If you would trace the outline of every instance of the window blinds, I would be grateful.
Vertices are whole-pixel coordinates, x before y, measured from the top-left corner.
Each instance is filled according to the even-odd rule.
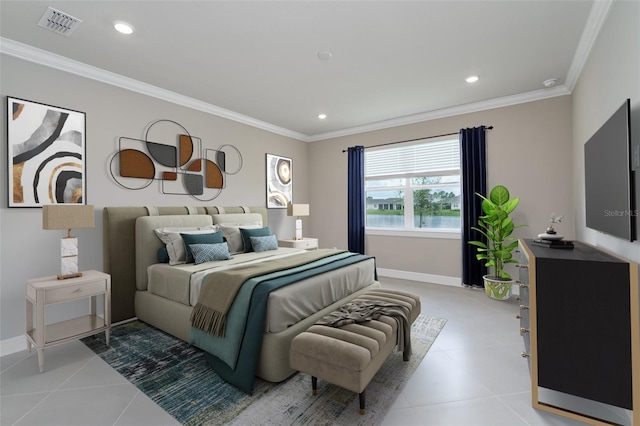
[[[444,140],[424,142],[412,145],[399,146],[365,151],[365,177],[429,173],[440,171],[460,170],[460,148],[458,139],[451,140]]]

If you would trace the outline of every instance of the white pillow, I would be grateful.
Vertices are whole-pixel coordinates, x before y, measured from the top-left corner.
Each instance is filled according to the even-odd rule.
[[[186,253],[183,240],[179,233],[194,234],[204,234],[217,232],[219,229],[218,225],[205,225],[207,226],[195,227],[170,227],[158,228],[154,230],[159,239],[165,244],[169,258],[169,264],[174,265],[186,263]]]
[[[231,254],[244,253],[244,245],[241,233],[239,228],[249,228],[253,229],[262,227],[261,223],[256,222],[254,223],[249,223],[240,225],[236,224],[220,224],[218,229],[222,232],[223,236],[227,243]]]

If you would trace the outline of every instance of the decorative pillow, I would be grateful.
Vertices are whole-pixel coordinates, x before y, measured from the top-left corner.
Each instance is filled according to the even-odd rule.
[[[231,259],[227,243],[215,243],[213,244],[192,244],[189,246],[193,254],[195,260],[195,264],[199,264],[210,261],[219,260],[226,260]]]
[[[220,224],[219,226],[224,238],[229,246],[229,250],[231,254],[240,253],[244,253],[244,247],[242,235],[240,231],[240,226],[245,229],[252,229],[261,228],[261,225],[252,225],[248,224],[246,225],[242,225]]]
[[[202,244],[208,244],[223,243],[223,237],[221,232],[214,232],[216,233],[198,234],[180,233],[183,240],[186,254],[186,263],[194,263],[194,257],[191,249],[191,245]]]
[[[244,249],[245,253],[254,251],[250,238],[253,237],[263,237],[271,235],[269,227],[257,228],[248,228],[240,227],[240,232],[242,237]]]
[[[219,229],[217,225],[206,225],[208,226],[196,227],[169,227],[159,228],[154,230],[159,239],[165,244],[169,257],[169,262],[171,265],[182,264],[186,262],[186,252],[182,238],[180,233],[198,234],[215,232]]]
[[[270,236],[250,237],[251,244],[255,252],[261,252],[271,250],[278,250],[278,243],[275,235],[268,235]]]
[[[170,261],[169,255],[166,247],[167,246],[158,248],[157,255],[157,259],[159,263],[169,263]]]

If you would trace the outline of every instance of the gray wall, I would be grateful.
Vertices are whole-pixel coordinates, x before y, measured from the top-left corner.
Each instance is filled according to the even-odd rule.
[[[636,262],[640,262],[640,241],[630,242],[594,231],[585,226],[586,220],[584,206],[585,199],[584,160],[584,144],[593,134],[627,98],[631,98],[632,143],[636,145],[640,144],[640,50],[637,45],[640,38],[640,2],[630,1],[619,1],[614,3],[582,72],[573,94],[572,110],[573,114],[573,150],[572,157],[574,166],[573,181],[573,189],[574,203],[577,207],[575,220],[578,238],[609,250]],[[640,209],[640,169],[635,174],[637,209]],[[636,237],[640,238],[639,229]],[[640,222],[640,217],[635,218]]]
[[[517,237],[531,237],[545,231],[550,213],[564,213],[568,219],[574,216],[571,189],[571,96],[562,96],[549,99],[429,121],[421,123],[311,143],[310,157],[315,160],[310,164],[311,216],[310,234],[321,236],[321,243],[328,246],[347,247],[347,239],[347,157],[342,150],[350,146],[359,145],[366,146],[456,132],[461,128],[492,124],[495,129],[487,131],[488,185],[505,184],[510,190],[512,197],[521,197],[521,202],[514,215],[514,222],[529,225],[514,232]],[[459,284],[461,275],[461,239],[421,238],[367,235],[366,240],[366,252],[376,256],[378,268],[404,271],[406,276],[425,276],[428,280],[442,277],[455,277]],[[574,222],[567,219],[555,228],[569,239],[574,237]]]
[[[265,205],[265,153],[285,155],[293,158],[294,174],[294,201],[303,203],[308,201],[308,144],[249,126],[122,89],[11,57],[2,54],[0,66],[0,88],[3,114],[6,118],[6,95],[86,112],[87,136],[86,140],[87,192],[86,201],[96,207],[96,228],[73,231],[79,239],[80,252],[79,269],[102,269],[102,208],[106,206],[145,205]],[[112,180],[109,171],[109,160],[117,148],[118,137],[142,138],[147,125],[158,119],[171,119],[183,125],[192,135],[200,137],[206,147],[217,148],[223,144],[232,144],[241,151],[244,163],[240,173],[228,177],[227,187],[214,201],[204,203],[184,195],[163,195],[155,183],[143,191],[131,191],[123,189]],[[41,208],[7,208],[7,150],[3,147],[0,162],[2,197],[0,212],[0,341],[24,334],[25,322],[24,286],[27,279],[59,274],[59,242],[64,232],[42,230]],[[269,213],[270,224],[279,237],[293,238],[295,223],[283,209],[272,209]],[[87,302],[78,304],[54,306],[47,310],[51,321],[66,319],[87,309]],[[2,144],[6,147],[6,131],[2,130]],[[166,128],[174,132],[176,128]]]

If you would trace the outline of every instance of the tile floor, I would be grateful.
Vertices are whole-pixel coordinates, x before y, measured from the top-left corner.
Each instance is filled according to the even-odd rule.
[[[529,374],[527,363],[520,355],[523,345],[518,331],[519,323],[515,316],[518,311],[518,303],[515,299],[505,302],[490,300],[482,291],[392,279],[381,277],[382,286],[407,290],[421,295],[423,314],[446,318],[448,322],[431,349],[400,395],[385,419],[381,419],[383,425],[514,425],[578,425],[582,423],[532,409],[530,405]],[[174,425],[178,423],[81,343],[77,341],[49,349],[45,353],[45,372],[39,373],[35,350],[30,356],[24,351],[0,357],[0,425]]]

